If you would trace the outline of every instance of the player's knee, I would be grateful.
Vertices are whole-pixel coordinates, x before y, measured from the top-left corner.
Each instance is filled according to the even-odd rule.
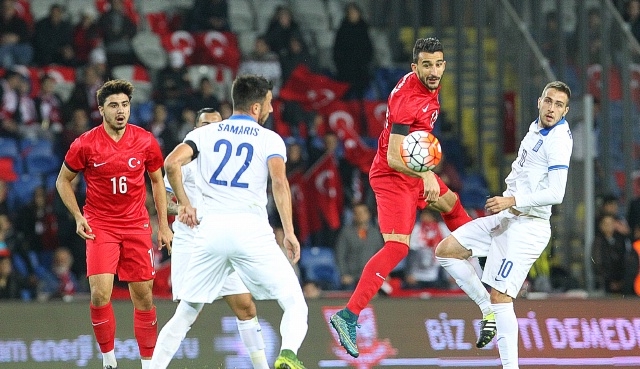
[[[91,290],[90,294],[91,300],[91,304],[96,307],[100,307],[105,305],[109,303],[111,297],[109,291],[101,289],[96,288]]]
[[[512,297],[508,295],[505,293],[501,292],[494,288],[493,287],[490,293],[490,300],[492,304],[503,303],[510,303],[513,301]]]
[[[447,258],[466,259],[471,256],[471,252],[460,245],[460,243],[452,236],[448,236],[438,244],[436,248],[435,253],[436,257],[443,258]]]

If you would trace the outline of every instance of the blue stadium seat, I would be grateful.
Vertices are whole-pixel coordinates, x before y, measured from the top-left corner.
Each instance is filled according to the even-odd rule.
[[[42,180],[40,176],[38,176],[27,174],[22,174],[16,181],[12,183],[8,193],[8,202],[11,209],[16,210],[32,201],[35,189],[42,186]]]
[[[19,144],[18,140],[11,138],[0,137],[0,158],[7,158],[11,159],[14,172],[18,174],[22,174],[22,158],[20,154]]]
[[[341,284],[340,281],[340,276],[335,259],[335,254],[333,249],[326,247],[315,246],[311,247],[305,247],[301,249],[300,267],[305,281],[315,281],[321,288],[331,290],[339,289]]]
[[[486,201],[490,194],[486,180],[482,174],[471,174],[463,177],[463,187],[459,194],[462,205],[467,208],[480,209],[484,208]]]

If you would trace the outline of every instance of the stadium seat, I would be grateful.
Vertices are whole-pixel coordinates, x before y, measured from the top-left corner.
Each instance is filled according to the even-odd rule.
[[[393,65],[392,58],[393,53],[390,46],[389,42],[389,38],[387,32],[383,29],[379,28],[371,27],[369,31],[370,37],[374,47],[374,53],[376,61],[378,66],[389,67]]]
[[[335,290],[340,288],[340,276],[335,259],[335,254],[333,249],[327,247],[317,246],[305,247],[301,249],[300,266],[305,281],[314,281],[323,289]]]
[[[50,0],[30,0],[30,7],[31,13],[35,22],[47,17],[49,13],[50,6],[54,3]]]
[[[316,41],[318,64],[321,68],[324,68],[332,71],[336,70],[333,61],[333,47],[335,40],[335,32],[331,30],[325,30],[325,31],[316,33],[315,37]]]
[[[142,15],[150,13],[167,12],[172,9],[175,5],[174,6],[174,1],[170,0],[146,0],[146,1],[139,2],[143,5],[140,8]]]
[[[16,139],[4,137],[0,137],[0,157],[7,157],[12,159],[16,161],[20,159],[20,151],[18,143]]]
[[[239,33],[245,31],[254,31],[254,19],[255,19],[253,10],[249,0],[235,0],[228,2],[229,9],[228,7],[229,24],[231,29],[234,33]]]
[[[311,30],[316,31],[316,33],[323,32],[331,29],[331,23],[325,3],[321,1],[295,0],[292,2],[293,6],[293,12],[296,18],[301,23],[301,27]]]
[[[42,180],[40,176],[38,176],[27,174],[22,174],[16,181],[11,184],[8,194],[8,202],[9,206],[12,210],[16,210],[32,201],[35,189],[42,186]]]
[[[66,0],[66,9],[67,13],[70,17],[71,24],[77,24],[81,20],[81,16],[87,7],[92,7],[96,15],[98,14],[98,10],[95,6],[95,2],[90,0]],[[51,3],[51,1],[48,2]]]
[[[134,85],[134,91],[131,103],[134,104],[144,103],[150,99],[152,94],[153,88],[150,78],[146,69],[139,65],[121,65],[113,68],[112,73],[114,78],[129,80]]]
[[[256,9],[256,28],[259,34],[264,34],[275,12],[275,9],[279,6],[289,6],[288,2],[285,0],[253,0],[254,5],[254,9]],[[294,14],[294,19],[298,19],[297,18]]]
[[[327,11],[332,27],[332,29],[337,30],[339,27],[344,17],[344,11],[346,3],[344,0],[327,0]]]
[[[255,41],[257,36],[255,31],[246,31],[239,33],[237,38],[238,40],[238,45],[243,56],[248,56],[253,52],[255,45]]]
[[[490,194],[486,180],[482,174],[471,174],[463,177],[463,187],[459,194],[461,203],[468,208],[480,209],[484,208],[487,199]]]
[[[54,154],[52,141],[46,140],[37,140],[33,141],[29,140],[22,140],[22,153],[26,167],[26,173],[37,176],[40,175],[47,175],[55,172],[59,170],[62,161]]]

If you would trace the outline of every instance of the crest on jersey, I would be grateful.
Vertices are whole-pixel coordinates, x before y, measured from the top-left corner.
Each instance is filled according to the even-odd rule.
[[[534,147],[533,150],[534,152],[538,152],[539,149],[543,143],[543,140],[541,139],[540,138]]]

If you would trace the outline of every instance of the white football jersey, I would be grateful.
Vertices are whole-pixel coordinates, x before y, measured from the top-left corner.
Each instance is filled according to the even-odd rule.
[[[567,122],[564,118],[551,128],[540,128],[537,120],[531,124],[528,132],[521,142],[517,158],[512,164],[511,171],[505,180],[507,187],[503,194],[505,196],[514,196],[516,200],[516,210],[529,215],[546,219],[550,219],[552,202],[561,202],[566,186],[566,181],[573,144],[572,134]],[[554,176],[555,180],[550,181],[549,174],[554,171],[565,171],[559,176]],[[560,201],[556,201],[558,196]]]
[[[198,201],[201,196],[197,189],[195,182],[196,161],[195,160],[181,167],[183,186],[186,194],[189,199],[190,203],[194,208],[198,209]],[[178,237],[184,234],[191,237],[195,234],[195,229],[190,228],[185,224],[179,221],[177,215],[172,225],[174,237]],[[167,191],[174,193],[166,175],[165,174],[164,179],[165,186]]]
[[[274,156],[281,156],[286,162],[286,149],[283,139],[276,133],[263,127],[249,116],[243,115],[234,115],[218,124],[211,124],[192,131],[185,138],[185,142],[190,141],[194,143],[198,151],[196,160],[195,183],[202,195],[199,209],[206,213],[256,213],[267,217],[267,182],[269,175],[267,161]]]

